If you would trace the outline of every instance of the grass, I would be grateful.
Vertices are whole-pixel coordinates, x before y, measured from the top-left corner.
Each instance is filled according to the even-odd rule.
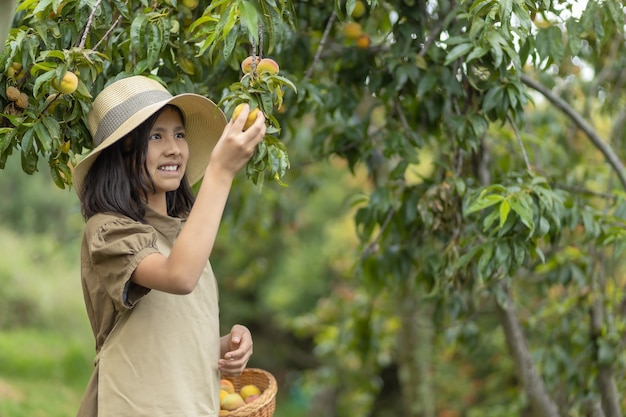
[[[93,353],[93,338],[83,306],[78,259],[79,242],[62,242],[48,235],[26,235],[0,228],[0,252],[11,255],[0,258],[0,361],[0,417],[66,417],[75,416],[92,367]]]
[[[0,417],[66,417],[75,415],[91,368],[92,347],[90,338],[83,340],[59,331],[47,331],[39,329],[17,329],[0,332]]]

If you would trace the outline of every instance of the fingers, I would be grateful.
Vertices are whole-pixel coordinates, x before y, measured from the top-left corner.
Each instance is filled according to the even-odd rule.
[[[218,367],[220,371],[225,374],[232,375],[238,375],[245,369],[250,358],[253,351],[250,351],[235,350],[235,351],[230,352],[223,358],[218,361]]]
[[[228,375],[239,375],[245,368],[253,352],[253,346],[251,334],[245,326],[234,325],[229,336],[230,340],[229,341],[230,351],[226,352],[223,358],[218,361],[218,366],[221,372]]]
[[[265,116],[259,108],[252,110],[252,114],[255,116],[254,121],[250,120],[251,111],[250,107],[247,103],[242,106],[242,110],[232,118],[229,124],[232,123],[233,132],[250,132],[254,138],[259,133],[265,134]]]
[[[246,129],[244,125],[249,114],[249,106],[245,105],[239,116],[230,120],[225,127],[221,136],[212,152],[211,162],[207,167],[207,174],[214,170],[214,174],[226,173],[230,176],[234,176],[249,160],[252,156],[257,146],[264,138],[266,131],[265,117],[261,111],[258,111],[255,119],[251,126]]]

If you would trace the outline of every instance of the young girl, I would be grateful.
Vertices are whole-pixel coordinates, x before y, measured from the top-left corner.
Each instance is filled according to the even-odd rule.
[[[234,176],[246,163],[265,134],[265,123],[262,113],[250,128],[242,130],[249,110],[227,123],[224,114],[207,98],[193,94],[171,95],[158,81],[142,76],[134,76],[111,83],[96,98],[88,118],[88,126],[96,147],[74,169],[74,183],[86,222],[81,251],[81,278],[86,308],[95,339],[96,354],[95,366],[77,417],[140,417],[198,417],[219,415],[219,374],[237,375],[244,369],[252,353],[252,336],[246,327],[236,324],[226,336],[220,337],[217,286],[208,260],[211,253]],[[204,177],[195,200],[189,187]]]

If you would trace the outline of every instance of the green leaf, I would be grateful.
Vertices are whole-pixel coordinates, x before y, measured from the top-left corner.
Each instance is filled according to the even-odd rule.
[[[474,60],[481,58],[487,54],[488,52],[489,54],[489,49],[479,46],[472,50],[472,52],[467,56],[465,61],[468,63]]]
[[[542,59],[547,59],[546,65],[552,62],[556,62],[560,63],[562,61],[565,50],[563,43],[563,34],[558,26],[552,26],[539,31],[536,36],[535,43],[537,51]]]
[[[454,61],[459,58],[469,53],[474,47],[474,45],[470,43],[461,44],[456,46],[448,53],[444,62],[444,65],[450,65]]]
[[[502,228],[508,217],[511,207],[508,201],[507,200],[503,200],[500,205],[499,209],[500,223],[500,227]]]
[[[40,148],[39,150],[46,154],[51,152],[52,146],[52,138],[49,133],[46,127],[42,121],[39,121],[33,125],[33,130],[36,136],[37,142]]]
[[[478,0],[471,3],[469,11],[476,15],[483,16],[489,13],[493,8],[497,6],[497,2],[493,0]]]
[[[259,29],[259,19],[257,11],[253,4],[246,0],[242,0],[240,4],[241,18],[242,25],[245,26],[257,45],[258,45],[259,39],[258,33]]]
[[[217,42],[221,41],[227,37],[230,32],[236,25],[239,21],[237,15],[237,8],[234,2],[229,8],[225,18],[223,15],[221,20],[220,20],[216,30],[217,36]]]
[[[233,0],[213,0],[213,2],[212,0],[206,9],[205,8],[204,14],[207,15],[215,10],[219,16],[220,12],[219,14],[219,8],[224,5],[228,5]]]
[[[51,116],[46,116],[42,118],[42,122],[45,126],[49,135],[54,142],[61,143],[61,130],[59,122],[55,118]]]
[[[34,174],[37,170],[38,154],[33,151],[25,152],[27,151],[22,150],[21,157],[21,165],[24,172],[28,174]]]
[[[236,45],[237,40],[239,36],[240,31],[238,26],[234,26],[226,35],[224,42],[223,52],[222,55],[225,61],[231,60],[229,59]]]
[[[484,271],[491,260],[493,256],[494,247],[492,242],[487,242],[481,246],[482,251],[480,256],[478,260],[477,267],[480,271]]]
[[[482,104],[482,110],[486,113],[495,108],[502,106],[503,96],[503,88],[499,85],[488,90],[484,97]]]
[[[522,195],[517,194],[517,195],[511,197],[509,200],[511,207],[514,211],[520,218],[521,222],[528,228],[532,230],[534,228],[533,215],[533,210],[527,199],[527,195],[524,194]]]
[[[156,24],[147,25],[150,29],[147,35],[147,57],[146,64],[148,68],[153,68],[160,58],[161,49],[161,45],[164,43],[162,27]]]
[[[53,181],[57,187],[61,189],[65,189],[65,182],[60,174],[58,167],[60,165],[56,164],[58,165],[50,166],[50,174]]]
[[[35,131],[34,129],[27,129],[24,133],[20,142],[22,153],[28,152],[32,151],[33,147]]]
[[[502,202],[506,198],[502,196],[494,194],[489,194],[491,195],[482,196],[478,199],[469,205],[465,211],[465,215],[467,215],[484,209],[498,203]]]
[[[0,136],[0,142],[2,153],[3,155],[9,149],[10,149],[18,132],[18,128],[2,128],[0,131],[1,135]]]
[[[424,97],[426,93],[432,92],[440,79],[433,73],[427,72],[425,76],[421,78],[418,84],[417,95],[419,97]]]
[[[137,52],[142,52],[143,48],[143,32],[144,28],[147,23],[148,19],[146,14],[138,14],[132,22],[130,30],[131,50]]]

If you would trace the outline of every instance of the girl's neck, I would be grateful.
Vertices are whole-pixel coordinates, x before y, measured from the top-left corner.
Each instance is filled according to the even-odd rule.
[[[160,193],[158,194],[153,194],[148,197],[147,204],[150,208],[158,213],[163,215],[167,215],[167,206],[166,197],[165,193]]]

